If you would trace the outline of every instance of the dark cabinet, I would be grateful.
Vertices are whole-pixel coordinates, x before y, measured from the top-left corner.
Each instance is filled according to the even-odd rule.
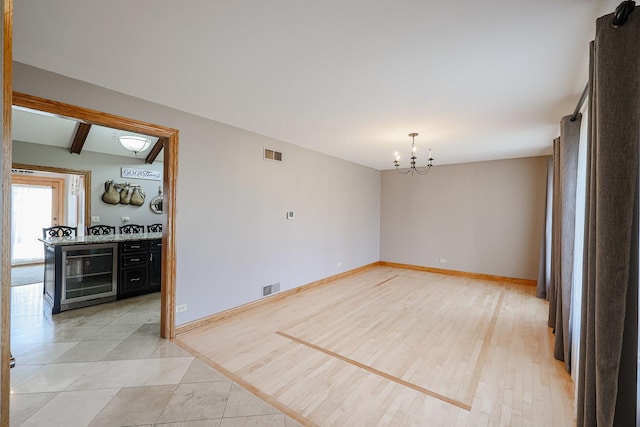
[[[137,295],[148,292],[148,242],[143,240],[133,241],[121,242],[119,248],[119,274],[118,299]]]
[[[148,287],[147,280],[147,272],[146,268],[123,268],[120,273],[120,280],[121,285],[119,291],[119,298],[127,297],[137,295],[146,292]]]
[[[52,313],[55,314],[60,312],[60,304],[61,284],[62,280],[61,276],[62,268],[62,253],[60,249],[56,250],[56,246],[45,245],[44,298],[52,305]]]
[[[120,299],[161,290],[161,278],[162,264],[161,260],[162,242],[161,238],[151,240],[141,240],[121,242],[119,248],[119,274],[118,299]]]
[[[161,290],[162,256],[162,239],[149,240],[149,266],[148,270],[149,280],[149,291],[152,292]]]

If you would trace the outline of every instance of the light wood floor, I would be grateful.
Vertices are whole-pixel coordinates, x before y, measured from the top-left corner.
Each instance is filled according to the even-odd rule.
[[[575,425],[572,382],[562,363],[552,358],[552,334],[546,324],[548,304],[535,297],[535,288],[526,285],[506,284],[386,267],[375,267],[362,272],[247,311],[240,315],[179,336],[177,343],[197,354],[200,358],[305,425],[370,426],[378,425],[419,426],[566,426]]]

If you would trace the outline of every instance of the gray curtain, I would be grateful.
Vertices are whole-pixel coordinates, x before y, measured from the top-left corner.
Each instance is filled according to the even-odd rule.
[[[612,14],[599,18],[596,23],[596,36],[592,45],[590,79],[590,122],[587,174],[587,194],[585,220],[585,248],[584,253],[582,318],[577,413],[579,426],[623,426],[636,424],[638,322],[638,183],[640,119],[640,11],[636,9],[627,23],[616,29],[611,24]]]
[[[552,241],[552,280],[553,284],[550,288],[549,325],[555,329],[554,358],[565,362],[566,368],[570,372],[570,355],[571,345],[570,312],[573,276],[575,234],[576,198],[578,159],[581,119],[579,114],[574,121],[570,120],[570,116],[563,117],[560,124],[560,138],[554,142],[554,179]]]
[[[557,310],[557,289],[560,283],[560,205],[561,192],[560,183],[560,137],[553,140],[553,174],[552,197],[551,258],[550,285],[548,291],[549,308],[548,325],[555,329]]]
[[[545,205],[545,222],[542,234],[542,238],[540,247],[539,270],[536,297],[548,299],[551,279],[551,246],[552,208],[553,186],[553,158],[549,157],[547,161],[547,183]]]

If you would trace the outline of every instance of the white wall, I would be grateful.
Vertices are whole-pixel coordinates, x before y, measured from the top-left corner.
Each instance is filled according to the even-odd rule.
[[[79,155],[70,153],[67,148],[13,141],[13,148],[12,159],[14,163],[56,167],[79,170],[91,170],[91,206],[90,215],[100,217],[99,224],[118,226],[126,224],[120,220],[124,215],[130,218],[129,223],[145,225],[164,222],[164,215],[155,214],[149,207],[149,203],[152,198],[158,195],[158,188],[162,185],[162,181],[155,181],[125,178],[120,178],[121,172],[121,167],[130,167],[138,169],[149,169],[163,172],[163,162],[147,164],[143,161],[128,157],[85,151]],[[118,183],[128,182],[140,186],[146,194],[144,205],[138,206],[121,204],[111,205],[103,202],[101,198],[105,188],[104,183],[108,180],[113,180]],[[90,224],[91,218],[86,218],[86,224]],[[68,192],[71,186],[67,185]]]
[[[176,241],[177,249],[177,304],[188,304],[188,311],[177,314],[177,325],[258,299],[262,285],[280,281],[282,291],[376,261],[380,252],[380,172],[253,133],[14,62],[14,90],[25,93],[178,129],[180,137],[177,189]],[[261,159],[264,146],[283,152],[284,161],[279,164]],[[285,211],[295,211],[294,221],[285,220]]]
[[[391,170],[382,172],[381,195],[381,260],[430,267],[527,279],[537,279],[540,237],[543,225],[546,177],[546,157],[515,159],[437,166],[426,176],[402,176]],[[440,263],[441,258],[447,259],[447,264]]]

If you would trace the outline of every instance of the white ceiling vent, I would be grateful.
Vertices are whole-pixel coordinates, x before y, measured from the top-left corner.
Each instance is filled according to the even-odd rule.
[[[282,161],[282,153],[277,151],[266,148],[264,148],[264,159],[267,160]]]

